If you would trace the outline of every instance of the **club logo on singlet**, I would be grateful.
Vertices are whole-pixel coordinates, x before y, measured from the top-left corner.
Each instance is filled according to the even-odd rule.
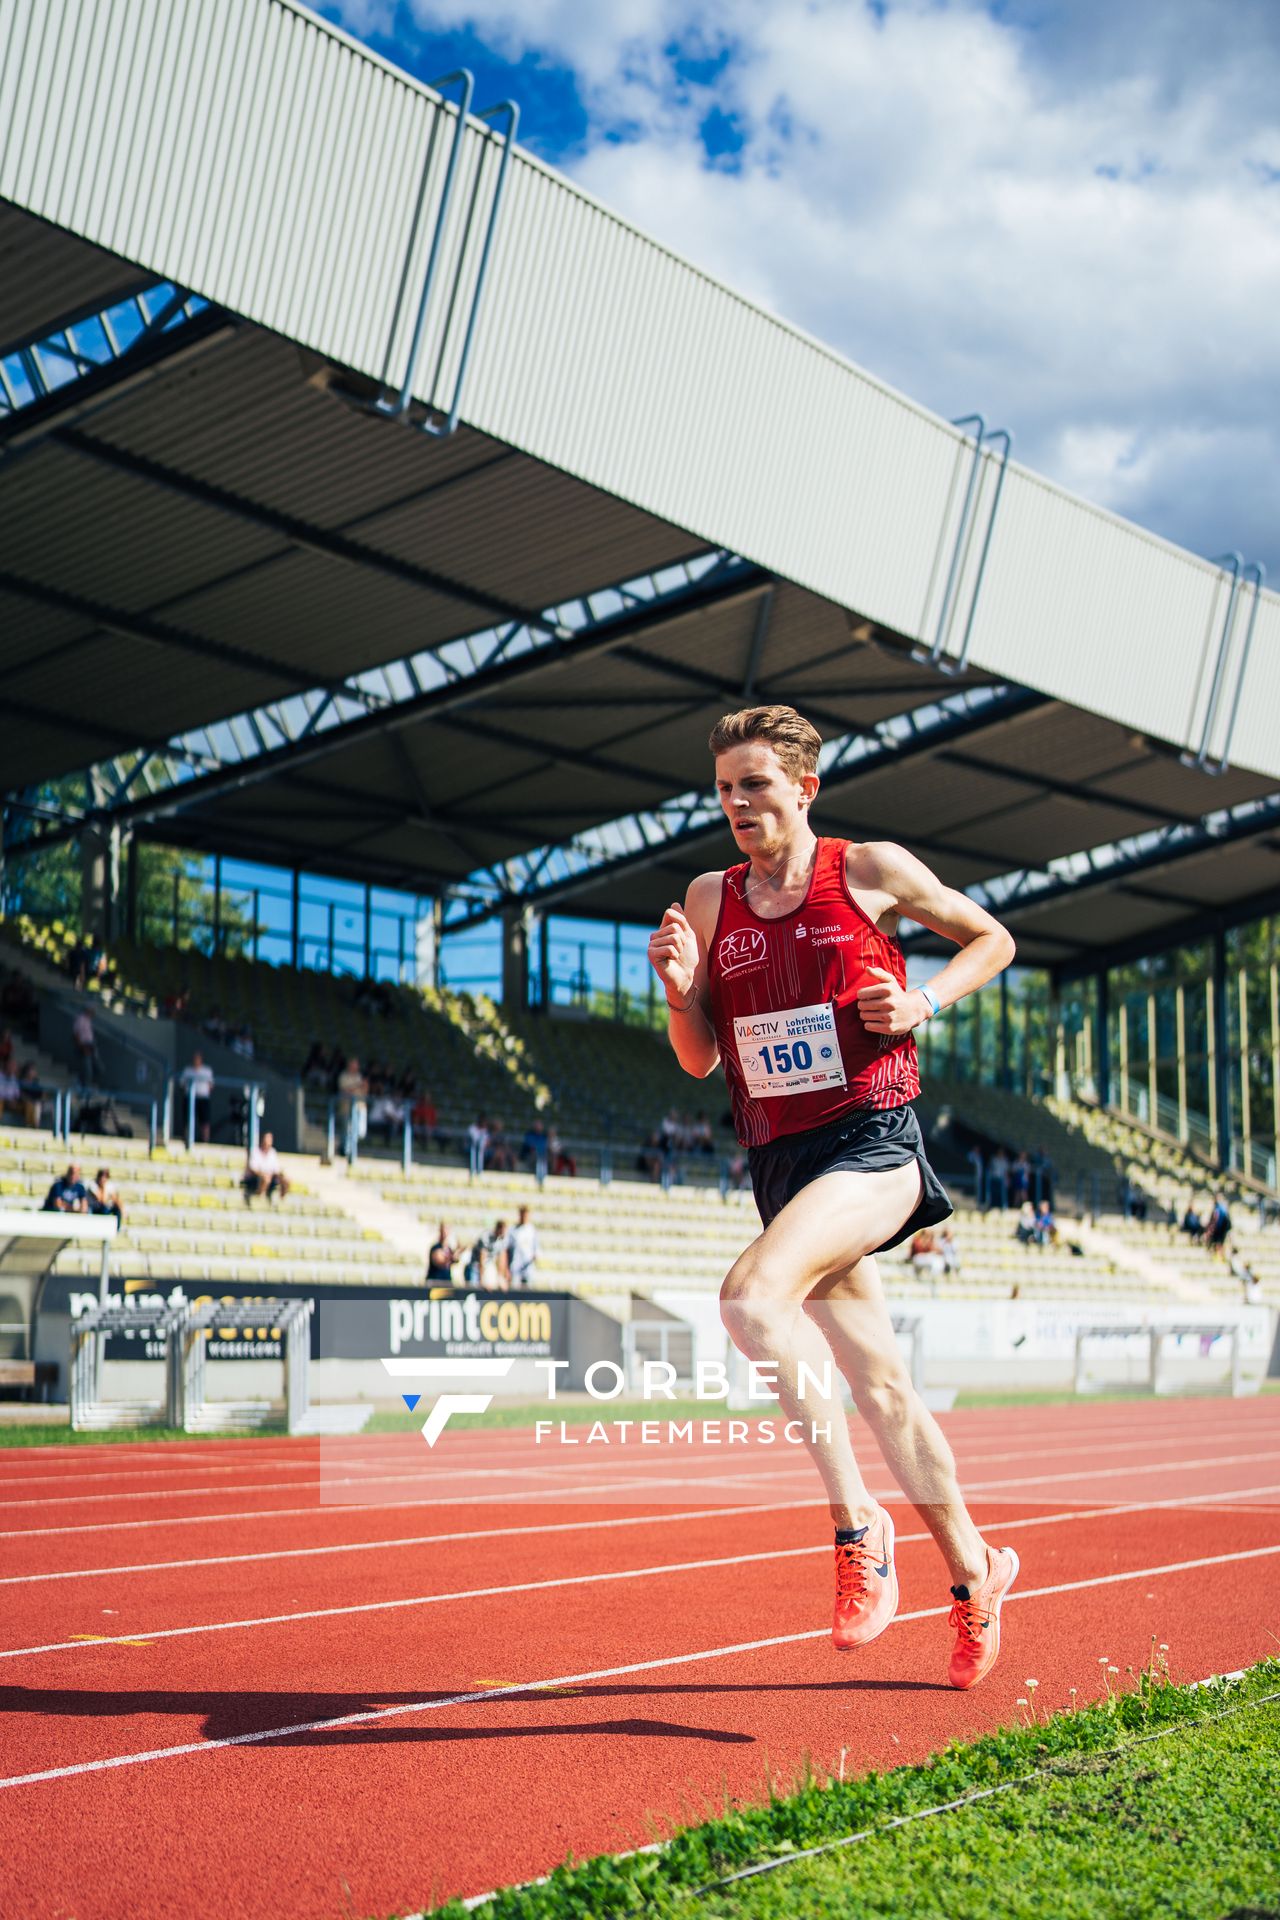
[[[795,933],[796,940],[802,940],[808,938],[808,930],[805,924],[802,922],[796,926]]]
[[[756,929],[731,932],[721,940],[717,953],[717,962],[722,973],[729,974],[749,966],[761,964],[766,960],[766,940],[763,931]]]

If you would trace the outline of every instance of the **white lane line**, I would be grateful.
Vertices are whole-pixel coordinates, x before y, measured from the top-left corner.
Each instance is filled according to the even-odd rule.
[[[526,1592],[611,1583],[626,1580],[781,1561],[831,1553],[829,1541],[785,1549],[776,1549],[641,1567],[608,1570],[461,1590],[450,1590],[395,1599],[302,1610],[282,1614],[159,1629],[133,1628],[117,1635],[95,1638],[93,1646],[142,1641],[150,1642],[305,1621],[401,1611],[436,1604]],[[1085,1520],[1182,1504],[1178,1501],[1165,1501],[1040,1516],[1000,1523],[1000,1531],[1055,1524],[1073,1524]],[[85,1642],[78,1640],[0,1650],[0,1660],[63,1651],[85,1651]],[[900,1544],[926,1542],[932,1537],[927,1533],[899,1536]],[[1202,1496],[1186,1497],[1186,1505],[1204,1500]]]
[[[831,1629],[823,1627],[660,1658],[419,1701],[214,1739],[207,1739],[0,1778],[0,1789],[29,1785],[188,1755],[341,1729],[459,1706],[717,1659],[769,1648],[827,1638]],[[1012,1591],[1006,1598],[1005,1605],[1127,1582],[1257,1559],[1280,1553],[1280,1544],[1139,1569],[1034,1589]],[[939,1606],[897,1615],[894,1626],[945,1615],[950,1607]]]
[[[0,1577],[0,1587],[171,1570],[308,1558],[323,1558],[342,1553],[389,1551],[432,1545],[671,1524],[776,1512],[795,1512],[827,1506],[825,1497],[654,1514],[461,1531],[303,1547],[90,1568],[52,1570]],[[1203,1491],[1152,1501],[1117,1503],[1101,1507],[999,1521],[999,1529],[1063,1523],[1129,1513],[1188,1507],[1210,1509],[1280,1493],[1280,1482],[1210,1494]],[[901,1489],[893,1488],[872,1493],[878,1502],[902,1501]],[[932,1536],[924,1533],[897,1536],[899,1545],[928,1540]],[[808,1551],[829,1551],[826,1544]]]
[[[155,1461],[159,1449],[164,1448],[164,1465],[103,1464],[100,1470],[85,1469],[43,1474],[17,1474],[0,1477],[0,1487],[23,1487],[83,1481],[99,1485],[110,1479],[129,1478],[168,1479],[177,1471],[221,1474],[272,1466],[304,1472],[332,1471],[336,1467],[370,1470],[395,1463],[416,1444],[416,1432],[409,1428],[404,1435],[385,1436],[388,1443],[361,1453],[335,1457],[327,1452],[305,1454],[302,1449],[315,1446],[315,1439],[300,1439],[289,1449],[267,1450],[263,1442],[250,1442],[253,1452],[222,1450],[216,1456],[167,1442],[151,1442],[143,1461]],[[1044,1433],[1032,1449],[1036,1454],[1075,1453],[1108,1450],[1119,1440],[1138,1446],[1157,1445],[1169,1437],[1186,1438],[1186,1422],[1172,1422],[1135,1436],[1129,1429],[1109,1431],[1090,1428],[1091,1441],[1054,1449],[1052,1442],[1073,1437],[1064,1431]],[[524,1429],[493,1429],[485,1433],[485,1454],[509,1465],[502,1448],[508,1441],[517,1456],[532,1453],[534,1443]],[[969,1446],[1001,1442],[1007,1430],[996,1428],[989,1432],[964,1436]],[[1199,1436],[1214,1440],[1239,1438],[1240,1421],[1231,1427]],[[770,1410],[762,1403],[754,1410],[733,1409],[733,1417],[768,1418]],[[706,1402],[705,1414],[714,1417],[729,1417],[716,1403]],[[664,1419],[663,1403],[654,1400],[648,1417]],[[67,1466],[67,1447],[46,1450],[61,1455],[55,1464]],[[548,1403],[545,1417],[558,1418],[560,1411],[554,1403]],[[611,1419],[609,1402],[601,1402],[600,1418]],[[181,1494],[182,1488],[163,1488],[157,1492]],[[0,1459],[5,1453],[0,1429]]]
[[[332,1468],[364,1463],[323,1458],[297,1462],[297,1478],[271,1482],[252,1482],[235,1485],[150,1488],[133,1491],[113,1489],[99,1493],[44,1495],[32,1500],[0,1499],[0,1509],[183,1498],[204,1498],[263,1491],[296,1491],[309,1485],[337,1486],[394,1484],[407,1479],[463,1481],[509,1477],[513,1472],[538,1476],[563,1471],[540,1455],[525,1464],[507,1459],[495,1465],[453,1466],[420,1460],[415,1468],[395,1473],[359,1472],[336,1477]],[[1105,1438],[1063,1446],[1019,1446],[1022,1459],[1057,1459],[1118,1450],[1115,1439]],[[735,1409],[731,1412],[715,1402],[707,1402],[705,1413],[681,1418],[712,1420],[778,1418],[778,1414]],[[586,1454],[574,1465],[583,1469],[641,1465],[634,1453],[611,1459]],[[1236,1426],[1197,1435],[1197,1444],[1238,1441],[1241,1436]],[[965,1451],[969,1463],[1007,1458],[1008,1442],[992,1453]],[[705,1445],[693,1454],[697,1461],[718,1461],[726,1443]],[[1142,1453],[1163,1443],[1171,1435],[1134,1439],[1131,1447]],[[585,1447],[588,1423],[574,1423],[571,1430],[582,1437],[577,1443]],[[600,1420],[609,1424],[608,1403],[601,1403]],[[487,1461],[495,1450],[486,1443],[481,1447]],[[564,1442],[547,1442],[550,1450],[562,1449]],[[30,1485],[35,1481],[19,1478],[11,1484]],[[659,1421],[666,1418],[659,1409],[651,1417]],[[1184,1439],[1183,1430],[1173,1429],[1170,1434]],[[523,1451],[532,1452],[534,1444],[531,1440]],[[55,1480],[79,1476],[48,1476]],[[547,1417],[555,1421],[554,1407]]]
[[[319,1501],[305,1507],[253,1509],[228,1513],[167,1516],[157,1518],[0,1530],[0,1539],[22,1540],[93,1532],[149,1529],[313,1516],[318,1513],[357,1513],[375,1508],[382,1512],[460,1505],[471,1506],[511,1501],[511,1490],[486,1494],[453,1494],[409,1500]],[[1242,1454],[1154,1464],[1132,1463],[1113,1469],[1086,1468],[1077,1473],[1055,1473],[1022,1478],[971,1482],[963,1489],[967,1496],[1013,1487],[1041,1485],[1067,1479],[1171,1471],[1206,1471],[1218,1466],[1280,1457],[1276,1450],[1257,1454]],[[599,1497],[608,1493],[689,1486],[703,1489],[742,1481],[741,1476],[703,1475],[677,1479],[666,1475],[564,1487],[542,1487],[522,1490],[519,1498],[554,1500],[576,1497]],[[757,1479],[776,1479],[792,1472],[810,1485],[812,1477],[806,1464],[797,1463],[796,1468],[758,1474]],[[744,1509],[754,1504],[744,1499]]]

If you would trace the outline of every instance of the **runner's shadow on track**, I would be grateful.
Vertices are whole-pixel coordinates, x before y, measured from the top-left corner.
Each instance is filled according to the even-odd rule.
[[[598,1734],[626,1738],[683,1739],[717,1744],[756,1745],[756,1735],[663,1720],[635,1719],[541,1722],[529,1725],[471,1727],[430,1725],[342,1728],[284,1737],[261,1744],[285,1747],[316,1745],[415,1744],[561,1737]]]
[[[754,1744],[755,1734],[642,1717],[605,1721],[476,1727],[412,1727],[374,1721],[364,1726],[311,1725],[418,1705],[426,1712],[444,1701],[459,1705],[456,1689],[392,1693],[316,1693],[58,1689],[0,1685],[0,1713],[87,1719],[170,1715],[200,1722],[200,1736],[212,1740],[279,1731],[270,1744],[371,1744],[537,1737],[567,1733],[608,1732],[629,1737],[684,1738],[726,1744]],[[922,1680],[856,1678],[818,1682],[613,1684],[584,1685],[544,1691],[534,1686],[522,1692],[493,1692],[493,1702],[553,1702],[558,1696],[593,1702],[744,1695],[933,1692],[951,1694],[950,1686]],[[483,1697],[467,1704],[480,1707],[489,1703]]]

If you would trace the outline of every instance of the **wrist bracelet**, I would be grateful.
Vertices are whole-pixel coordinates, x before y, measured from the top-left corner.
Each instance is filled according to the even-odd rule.
[[[935,1016],[940,1010],[940,1002],[938,997],[931,987],[927,985],[922,985],[915,990],[924,996],[929,1007],[929,1011],[926,1020]]]
[[[682,1003],[674,1002],[666,995],[666,1003],[671,1010],[683,1012],[690,1011],[698,998],[696,983],[691,987],[688,999]]]

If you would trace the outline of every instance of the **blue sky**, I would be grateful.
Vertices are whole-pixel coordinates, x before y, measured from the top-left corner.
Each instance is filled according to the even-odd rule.
[[[451,0],[328,0],[321,11],[424,80],[464,63],[477,73],[477,106],[512,94],[522,105],[521,141],[646,230],[945,416],[977,411],[1014,432],[1016,456],[1075,490],[1207,555],[1235,547],[1280,573],[1280,160],[1280,5],[1262,0],[1004,0],[710,0]]]

